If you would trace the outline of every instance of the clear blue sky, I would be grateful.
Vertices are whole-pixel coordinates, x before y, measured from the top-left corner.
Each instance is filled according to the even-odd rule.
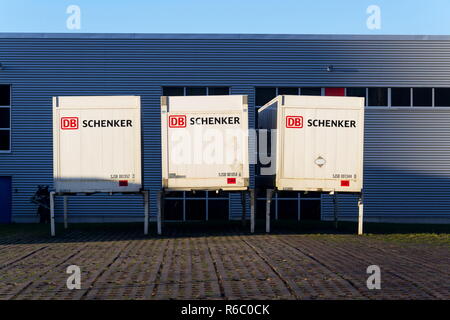
[[[278,33],[303,34],[450,34],[450,0],[274,0],[270,1],[262,0],[148,0],[70,0],[0,0],[0,32],[66,32],[147,33]],[[81,11],[81,22],[80,29],[67,29],[66,22],[69,16],[66,12],[68,5],[78,5]],[[369,29],[366,24],[369,15],[365,10],[371,5],[377,5],[381,11],[381,29]]]

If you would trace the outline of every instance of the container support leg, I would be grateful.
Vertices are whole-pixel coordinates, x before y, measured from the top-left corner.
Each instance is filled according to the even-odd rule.
[[[54,208],[54,199],[55,193],[56,192],[52,191],[50,193],[50,216],[51,232],[51,236],[55,236],[55,225]]]
[[[249,191],[250,197],[250,205],[251,223],[251,233],[254,233],[255,229],[255,191],[254,189],[250,189]]]
[[[358,203],[358,235],[363,235],[363,196],[361,193]]]
[[[241,197],[242,213],[241,222],[243,227],[245,227],[246,223],[246,191],[242,191],[241,193]]]
[[[338,196],[337,192],[334,192],[333,197],[334,216],[334,225],[335,229],[338,229]]]
[[[68,227],[68,196],[65,195],[64,198],[64,228],[67,229]]]
[[[148,231],[149,215],[149,192],[145,190],[144,192],[143,190],[144,204],[144,235],[148,235]]]
[[[157,216],[157,234],[160,235],[162,234],[162,210],[163,192],[161,191],[159,191],[157,197],[157,211],[158,209]]]
[[[267,189],[266,198],[266,233],[269,233],[270,231],[270,215],[271,201],[274,190],[272,189]]]
[[[164,190],[162,192],[161,209],[161,230],[164,226],[165,216],[165,196],[166,194]]]

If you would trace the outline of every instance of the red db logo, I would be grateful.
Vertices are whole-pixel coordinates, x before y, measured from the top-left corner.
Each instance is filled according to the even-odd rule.
[[[286,116],[286,128],[303,128],[303,117],[301,116]]]
[[[172,128],[185,128],[186,126],[186,116],[184,115],[173,115],[169,116],[169,127]]]
[[[78,117],[61,117],[61,129],[66,130],[73,130],[78,129]]]

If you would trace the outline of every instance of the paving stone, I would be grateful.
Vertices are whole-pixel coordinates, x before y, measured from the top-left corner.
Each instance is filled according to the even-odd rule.
[[[109,231],[91,231],[71,230],[54,239],[41,236],[17,237],[0,237],[0,299],[57,299],[61,300],[80,299],[297,299],[450,299],[449,268],[450,257],[448,246],[436,246],[420,243],[399,244],[372,237],[359,237],[351,235],[335,235],[275,234],[251,235],[227,230],[220,234],[194,233],[173,231],[170,235],[163,237],[144,237],[137,231],[122,231],[116,229]],[[70,265],[78,265],[81,269],[82,290],[69,290],[66,285],[67,275],[66,268]],[[369,290],[366,285],[368,266],[374,264],[381,267],[381,290]]]

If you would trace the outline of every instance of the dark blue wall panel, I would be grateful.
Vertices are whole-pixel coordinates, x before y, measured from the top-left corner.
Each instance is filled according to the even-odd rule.
[[[0,176],[0,223],[10,223],[11,221],[11,196],[12,192],[11,187],[11,177],[4,177]]]

